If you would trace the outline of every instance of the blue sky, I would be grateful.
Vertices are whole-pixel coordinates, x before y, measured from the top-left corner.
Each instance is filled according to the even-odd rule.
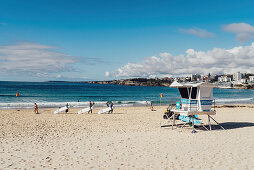
[[[9,80],[39,81],[52,80],[94,80],[117,79],[128,77],[171,76],[184,74],[213,72],[215,73],[240,71],[245,72],[254,72],[253,67],[244,64],[246,60],[253,59],[254,55],[240,58],[236,50],[228,54],[228,50],[242,46],[244,50],[249,49],[252,53],[252,43],[254,32],[254,15],[253,11],[254,1],[216,0],[212,1],[204,0],[180,0],[176,1],[162,0],[150,0],[106,1],[98,0],[88,1],[82,0],[0,0],[0,66],[0,80]],[[194,66],[197,61],[190,62],[201,58],[206,60],[206,55],[213,64],[229,61],[224,57],[234,58],[234,63],[228,68],[222,66],[215,68],[206,63],[198,67]],[[175,68],[172,63],[182,63],[193,65],[183,71],[180,67]],[[216,54],[208,53],[217,47],[224,52],[219,59]],[[185,53],[189,49],[193,49],[194,53]],[[157,57],[153,63],[151,57]],[[159,66],[165,69],[154,68]],[[177,60],[183,56],[181,61]],[[240,59],[242,64],[238,65]],[[175,62],[170,63],[171,59]],[[207,67],[211,69],[202,69]]]

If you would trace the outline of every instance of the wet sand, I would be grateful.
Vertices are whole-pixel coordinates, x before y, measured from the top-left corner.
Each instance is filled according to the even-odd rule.
[[[70,113],[53,114],[54,109],[39,109],[40,114],[36,115],[32,110],[0,110],[0,169],[100,169],[254,169],[254,109],[253,105],[246,105],[246,107],[221,107],[217,108],[217,113],[214,117],[226,130],[221,130],[217,127],[213,126],[214,131],[197,130],[198,132],[194,134],[191,133],[191,128],[177,129],[172,131],[170,127],[161,128],[159,125],[165,121],[162,117],[166,107],[162,106],[155,107],[155,112],[146,107],[117,107],[112,114],[97,115],[99,108],[94,109],[93,114],[77,114],[78,109],[70,109]],[[203,116],[203,121],[207,124],[207,118]]]

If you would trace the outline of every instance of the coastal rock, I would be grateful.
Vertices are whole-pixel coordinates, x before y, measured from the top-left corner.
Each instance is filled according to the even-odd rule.
[[[94,84],[113,84],[129,86],[170,86],[170,85],[173,81],[174,80],[170,78],[166,79],[160,79],[154,78],[156,79],[137,78],[132,78],[134,79],[123,79],[119,80],[103,81],[90,81],[87,83]]]
[[[233,88],[238,89],[254,89],[254,84],[236,84],[238,85],[233,85]]]

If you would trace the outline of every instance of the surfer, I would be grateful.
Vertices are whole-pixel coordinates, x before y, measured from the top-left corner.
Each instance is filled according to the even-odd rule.
[[[109,113],[113,113],[113,103],[111,102],[110,106],[111,110],[110,109]]]
[[[34,103],[34,110],[35,114],[39,114],[38,111],[38,107],[36,103]]]
[[[89,105],[90,107],[90,111],[89,109],[88,114],[91,112],[92,114],[92,106],[94,105],[94,101],[92,104],[91,100]]]
[[[66,106],[67,110],[66,108],[65,113],[66,113],[70,110],[68,110],[70,106],[69,105],[67,102]]]

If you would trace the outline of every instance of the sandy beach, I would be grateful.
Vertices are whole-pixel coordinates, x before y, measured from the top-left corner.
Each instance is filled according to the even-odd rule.
[[[198,130],[198,133],[192,134],[190,128],[176,129],[172,131],[170,127],[162,128],[159,125],[165,121],[162,117],[166,108],[165,106],[155,107],[155,112],[146,107],[116,107],[113,114],[98,115],[97,113],[100,108],[95,108],[92,114],[77,115],[78,109],[71,108],[68,114],[53,114],[54,109],[39,109],[40,114],[36,115],[32,110],[0,110],[0,169],[254,169],[254,105],[243,105],[240,107],[220,107],[216,109],[218,113],[213,117],[227,130],[221,130],[213,125],[214,130],[210,131]],[[205,124],[207,118],[203,117]]]

